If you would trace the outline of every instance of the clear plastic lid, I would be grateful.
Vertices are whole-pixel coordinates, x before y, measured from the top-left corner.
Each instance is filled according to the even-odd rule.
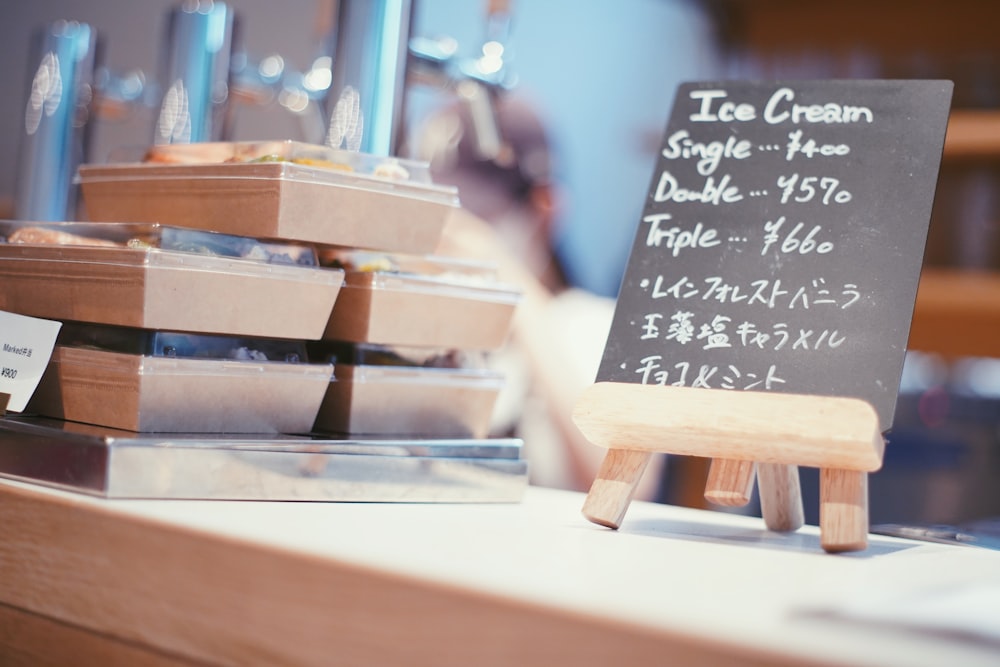
[[[393,254],[348,249],[322,248],[318,251],[320,264],[327,267],[343,269],[348,275],[371,274],[377,277],[371,284],[376,287],[392,287],[405,289],[407,285],[392,281],[379,280],[383,275],[404,278],[413,283],[410,287],[431,287],[436,290],[451,288],[482,290],[488,290],[491,300],[517,301],[521,295],[518,289],[499,280],[496,266],[485,262],[448,257]]]
[[[487,369],[445,368],[398,366],[361,365],[351,366],[346,372],[339,367],[336,376],[332,377],[332,381],[342,381],[357,384],[377,384],[409,387],[419,392],[450,388],[495,392],[501,390],[505,381],[501,374]],[[465,410],[462,401],[451,398],[450,410]]]
[[[157,145],[150,148],[143,157],[143,162],[165,164],[187,164],[283,162],[391,179],[432,184],[428,163],[332,148],[326,146],[286,140],[282,141],[236,142],[206,142],[202,143]]]
[[[62,325],[56,345],[93,349],[137,355],[172,358],[249,361],[275,361],[289,363],[308,363],[306,343],[296,340],[274,339],[146,330],[123,327],[66,322]]]
[[[112,152],[106,165],[82,165],[76,180],[80,182],[143,177],[142,168],[223,166],[235,168],[274,163],[287,167],[279,177],[304,181],[361,187],[417,196],[453,206],[458,206],[458,190],[455,186],[435,184],[432,179],[428,162],[376,155],[293,141],[260,141],[256,142],[210,142],[183,144],[156,145],[142,151],[134,148],[123,148]],[[179,169],[177,177],[189,177],[199,175],[188,169]],[[157,173],[157,178],[170,177],[166,174]],[[254,176],[248,171],[237,175]]]
[[[311,341],[307,343],[309,357],[321,363],[328,363],[365,366],[478,370],[485,369],[485,357],[483,353],[451,349],[379,345],[363,343],[351,343],[336,341]]]
[[[262,241],[246,237],[162,225],[155,223],[26,222],[22,221],[0,221],[0,243],[34,245],[52,245],[146,249],[156,249],[201,255],[242,259],[280,265],[318,266],[316,251],[311,245]]]

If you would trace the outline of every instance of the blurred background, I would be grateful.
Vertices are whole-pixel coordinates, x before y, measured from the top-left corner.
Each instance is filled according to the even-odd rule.
[[[558,243],[575,282],[597,294],[615,295],[631,243],[631,229],[641,207],[675,87],[682,80],[717,77],[720,71],[713,22],[699,3],[667,0],[624,0],[615,3],[550,0],[492,3],[482,0],[422,0],[374,3],[396,11],[409,6],[412,36],[454,42],[454,64],[481,56],[483,43],[497,36],[505,44],[503,82],[532,104],[547,126],[567,204]],[[118,0],[9,2],[0,31],[4,66],[0,74],[4,89],[17,93],[0,97],[0,151],[9,157],[0,164],[0,195],[13,198],[16,185],[15,160],[23,130],[24,106],[32,74],[29,65],[33,32],[50,22],[68,18],[90,25],[98,35],[99,68],[120,82],[104,82],[109,94],[141,96],[130,104],[107,103],[91,122],[90,157],[101,161],[121,146],[141,146],[152,141],[162,68],[168,56],[168,13],[180,0],[149,0],[139,3]],[[300,86],[295,77],[308,72],[318,58],[331,55],[337,0],[296,0],[281,4],[263,0],[234,0],[228,3],[237,16],[232,63],[239,71],[244,90],[230,96],[232,140],[281,139],[322,140],[326,124],[300,108],[295,94],[281,96],[283,86]],[[451,103],[455,95],[432,85],[413,85],[406,91],[406,116],[398,143],[401,150],[435,108]],[[490,4],[500,8],[491,35]],[[257,70],[270,67],[270,81]]]
[[[512,0],[323,0],[202,2],[99,0],[35,0],[7,3],[0,27],[0,86],[0,213],[15,218],[37,157],[53,151],[30,128],[71,90],[77,99],[64,134],[50,140],[79,160],[102,162],[123,149],[140,150],[165,130],[173,139],[222,138],[235,140],[288,139],[324,143],[352,75],[379,78],[366,69],[375,58],[393,65],[385,89],[378,90],[389,115],[368,122],[392,125],[382,150],[403,156],[420,155],[425,128],[460,99],[483,125],[478,136],[489,150],[491,127],[478,114],[504,96],[528,106],[547,136],[546,177],[559,185],[558,203],[549,238],[570,286],[607,298],[616,294],[677,84],[686,80],[728,78],[947,78],[956,81],[954,108],[925,259],[926,266],[971,271],[988,278],[1000,268],[1000,45],[993,34],[1000,7],[986,0],[846,0],[832,4],[776,0]],[[1000,336],[1000,331],[983,331],[983,343],[968,349],[947,345],[948,326],[940,339],[926,338],[909,357],[885,468],[871,479],[872,521],[962,522],[1000,514]],[[173,72],[197,66],[208,83],[206,125],[164,126],[164,99],[195,108],[195,93],[169,87]],[[77,72],[42,63],[43,45],[68,41],[79,62]],[[697,495],[684,491],[686,480],[667,478],[661,500],[698,505]],[[815,485],[804,470],[807,518],[815,523]],[[202,58],[192,65],[177,49],[200,38]],[[178,24],[180,5],[203,18],[194,28]],[[356,43],[371,31],[379,33],[377,53]],[[67,219],[78,216],[70,200]]]

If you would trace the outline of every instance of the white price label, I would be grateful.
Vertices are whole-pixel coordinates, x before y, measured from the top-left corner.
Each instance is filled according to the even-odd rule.
[[[51,356],[61,324],[60,322],[40,319],[0,311],[0,393],[10,394],[10,399],[7,409],[14,412],[23,411],[38,384]]]

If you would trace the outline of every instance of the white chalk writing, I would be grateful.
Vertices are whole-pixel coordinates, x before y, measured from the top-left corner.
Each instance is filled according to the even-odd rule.
[[[774,91],[766,102],[760,115],[764,122],[771,125],[784,123],[801,124],[837,124],[874,123],[874,113],[867,107],[827,101],[822,103],[802,104],[795,102],[796,94],[791,88],[783,87]],[[692,90],[688,96],[698,104],[698,110],[689,116],[690,121],[699,123],[710,122],[749,122],[758,118],[758,110],[751,103],[728,100],[728,91],[715,89]]]
[[[856,283],[844,282],[835,294],[827,287],[825,278],[818,277],[803,285],[785,283],[779,278],[763,278],[742,283],[728,281],[720,276],[710,276],[698,281],[685,275],[678,278],[668,278],[659,273],[652,281],[647,279],[640,282],[642,287],[651,288],[649,295],[652,299],[671,298],[680,301],[689,300],[716,301],[720,303],[756,305],[770,309],[807,309],[820,306],[848,309],[862,298]]]
[[[646,245],[652,247],[664,247],[671,250],[672,256],[677,257],[683,248],[708,248],[716,246],[722,242],[716,229],[706,229],[702,222],[697,222],[692,230],[681,229],[678,225],[667,227],[663,225],[673,217],[667,213],[644,216],[643,221],[649,224],[646,240]]]
[[[723,159],[743,160],[752,156],[752,142],[746,139],[740,140],[734,136],[730,136],[724,141],[697,142],[692,140],[687,130],[679,130],[671,135],[666,142],[666,146],[662,151],[663,157],[671,160],[682,159],[697,159],[696,168],[699,174],[706,176],[713,174]]]
[[[761,372],[757,369],[749,371],[731,364],[721,365],[706,364],[694,365],[687,361],[676,362],[671,365],[665,365],[663,355],[651,355],[640,359],[640,365],[632,371],[639,377],[642,384],[652,384],[666,386],[713,388],[748,390],[760,389],[769,390],[786,382],[777,373],[777,366],[773,364]]]

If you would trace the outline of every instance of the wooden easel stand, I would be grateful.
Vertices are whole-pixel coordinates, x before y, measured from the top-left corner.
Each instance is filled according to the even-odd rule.
[[[749,497],[755,475],[758,479],[763,514],[768,529],[780,531],[796,530],[803,522],[801,494],[798,486],[797,465],[815,467],[821,470],[820,530],[822,547],[829,552],[866,549],[868,528],[867,473],[880,469],[885,448],[876,413],[870,404],[861,399],[616,383],[597,383],[586,390],[575,406],[574,421],[590,442],[609,449],[585,502],[583,512],[590,521],[613,528],[619,527],[652,453],[658,452],[714,458],[706,492],[711,500],[732,505],[745,504]]]

